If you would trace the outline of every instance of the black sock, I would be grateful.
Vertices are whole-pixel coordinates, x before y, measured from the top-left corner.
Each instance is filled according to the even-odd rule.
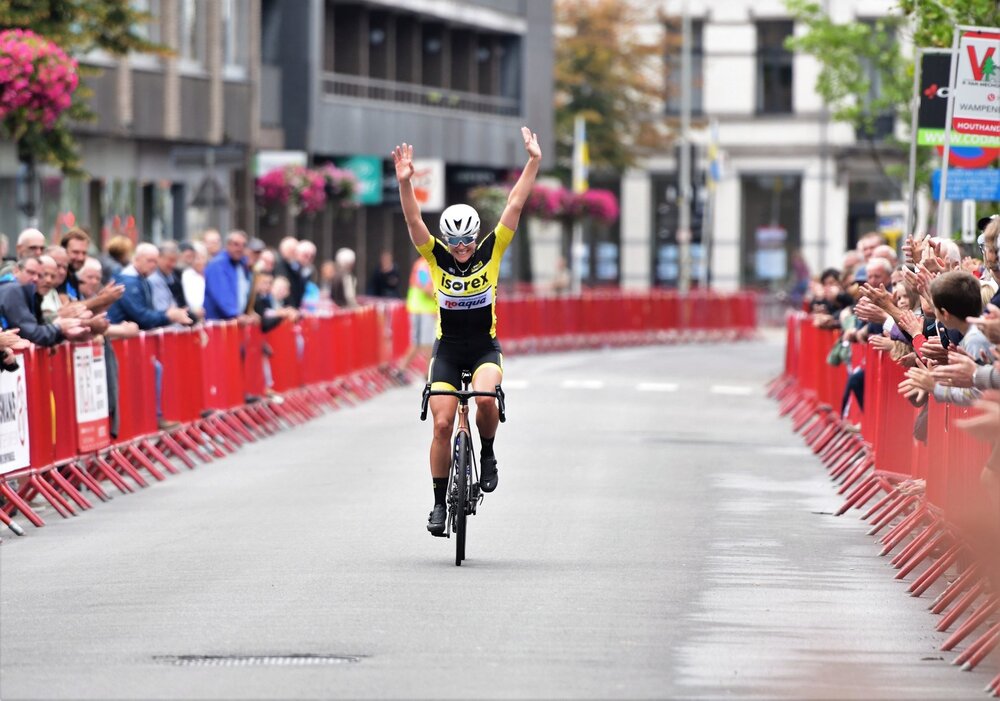
[[[435,505],[442,505],[446,504],[446,498],[448,479],[449,478],[446,477],[442,478],[432,478],[433,492],[434,490]]]
[[[482,447],[481,450],[481,457],[494,457],[493,444],[495,439],[495,435],[493,438],[481,438]]]

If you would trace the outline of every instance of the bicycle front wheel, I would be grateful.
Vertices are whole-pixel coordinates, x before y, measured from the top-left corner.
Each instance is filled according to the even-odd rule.
[[[455,518],[454,522],[456,537],[456,566],[460,566],[465,558],[465,552],[467,525],[468,497],[468,486],[467,472],[469,464],[469,436],[463,431],[458,434],[456,441],[456,452],[454,464],[455,470],[455,483],[457,490],[456,500],[454,505],[455,511]]]

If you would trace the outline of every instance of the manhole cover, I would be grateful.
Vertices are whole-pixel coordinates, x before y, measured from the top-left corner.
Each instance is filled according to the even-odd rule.
[[[289,655],[196,655],[154,656],[154,661],[164,664],[179,666],[287,666],[328,665],[347,664],[360,662],[363,656],[341,655],[293,654]]]

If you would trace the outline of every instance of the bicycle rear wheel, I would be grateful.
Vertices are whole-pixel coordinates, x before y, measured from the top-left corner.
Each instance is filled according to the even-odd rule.
[[[455,518],[454,522],[456,537],[456,566],[460,566],[465,558],[465,551],[467,527],[468,491],[467,469],[469,458],[469,436],[464,432],[459,432],[456,439],[455,472],[454,478],[457,491],[456,500],[454,505],[455,511]]]

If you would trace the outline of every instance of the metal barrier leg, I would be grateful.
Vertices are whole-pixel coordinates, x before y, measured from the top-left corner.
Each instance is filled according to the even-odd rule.
[[[121,475],[106,461],[100,455],[95,455],[93,460],[95,464],[93,468],[111,482],[118,490],[124,494],[133,492],[134,488],[122,479]]]
[[[213,457],[203,451],[189,434],[186,426],[185,429],[172,434],[172,439],[176,439],[177,442],[187,450],[194,453],[204,464],[212,461]]]
[[[150,459],[146,456],[133,444],[126,448],[128,454],[150,473],[157,481],[161,481],[165,480],[165,475],[157,469]]]
[[[152,458],[159,462],[167,471],[173,474],[177,474],[181,471],[174,466],[162,452],[148,439],[143,439],[138,442],[138,447],[145,450]]]
[[[920,507],[904,519],[886,534],[881,541],[885,545],[880,552],[880,556],[888,555],[909,533],[919,526],[923,518],[927,513],[926,507]]]
[[[1000,623],[996,623],[985,633],[973,643],[954,660],[952,664],[961,665],[964,671],[969,671],[976,667],[996,646],[1000,636]]]
[[[858,460],[867,460],[869,455],[868,451],[863,445],[858,444],[856,450],[850,451],[845,459],[841,460],[835,468],[830,471],[830,478],[833,482],[841,479],[858,465]]]
[[[953,608],[944,615],[935,628],[940,632],[947,630],[980,596],[985,588],[984,583],[979,581],[958,600]]]
[[[7,485],[5,480],[0,479],[0,494],[8,501],[8,505],[12,508],[11,512],[7,512],[5,506],[5,513],[10,513],[14,510],[20,511],[34,526],[41,527],[45,525],[45,521],[32,510],[27,502],[22,499],[18,493]]]
[[[117,449],[113,449],[108,452],[108,456],[114,464],[132,479],[138,483],[142,487],[147,487],[148,483],[141,475]]]
[[[84,469],[80,469],[75,462],[71,462],[64,467],[70,473],[71,481],[76,479],[76,483],[84,487],[103,501],[109,500],[110,496],[103,489],[97,481]]]
[[[898,579],[903,579],[907,576],[926,559],[931,556],[935,549],[943,545],[948,539],[948,533],[942,532],[928,542],[911,557],[906,559],[905,564],[901,564],[901,568],[894,578]]]
[[[942,592],[929,606],[930,611],[935,614],[940,614],[965,590],[966,586],[970,585],[979,577],[980,571],[978,565],[972,565],[966,569],[953,581]]]
[[[897,516],[901,514],[905,509],[918,501],[918,497],[914,495],[906,495],[896,505],[882,513],[872,525],[866,535],[874,536],[887,525]],[[919,511],[919,507],[908,515],[903,519],[910,518],[915,512]]]
[[[240,442],[255,442],[258,438],[248,430],[234,414],[236,412],[225,412],[220,417],[220,423],[229,427],[238,437],[244,440]]]
[[[905,546],[902,550],[891,559],[892,566],[898,569],[906,562],[929,541],[936,537],[938,530],[938,522],[933,518],[925,529]]]
[[[77,504],[80,509],[89,509],[94,506],[59,472],[59,468],[54,468],[47,473],[54,483],[54,487],[58,488],[64,494]]]
[[[60,515],[66,518],[77,514],[70,504],[63,499],[54,488],[50,485],[39,475],[33,475],[29,478],[29,482],[40,495],[47,500]]]
[[[158,438],[159,442],[169,450],[173,456],[180,460],[190,469],[195,469],[195,463],[186,453],[184,449],[173,437],[169,432],[162,432]]]
[[[843,495],[849,489],[871,469],[874,467],[874,458],[870,455],[859,464],[854,467],[843,481],[837,493]]]
[[[919,597],[938,580],[957,559],[962,549],[960,544],[954,545],[944,553],[921,575],[912,583],[908,590],[912,596]]]
[[[208,437],[207,443],[213,452],[217,457],[225,457],[225,453],[218,447],[220,443],[229,453],[235,452],[242,443],[223,422],[219,420],[217,416],[211,415],[197,424],[197,429]]]
[[[906,495],[892,487],[887,492],[883,498],[877,502],[862,515],[861,519],[866,521],[872,516],[877,513],[890,508],[898,502],[903,500]]]
[[[14,521],[11,518],[6,512],[0,510],[0,523],[5,525],[13,532],[17,535],[20,536],[24,535],[24,530]]]
[[[984,621],[996,611],[998,603],[996,597],[991,597],[982,606],[943,643],[940,649],[944,651],[949,651],[981,625]]]

